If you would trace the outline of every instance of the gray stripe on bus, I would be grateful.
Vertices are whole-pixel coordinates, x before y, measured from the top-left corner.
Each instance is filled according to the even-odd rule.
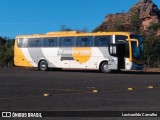
[[[49,63],[53,65],[51,66],[55,66],[53,64],[49,62],[49,61],[45,56],[42,51],[42,48],[28,48],[28,51],[33,62],[34,61],[36,64],[38,68],[38,63],[40,59],[45,59],[48,63],[49,65]]]
[[[100,47],[102,48],[98,48],[103,55],[104,59],[106,56],[110,56],[108,51],[108,47]]]

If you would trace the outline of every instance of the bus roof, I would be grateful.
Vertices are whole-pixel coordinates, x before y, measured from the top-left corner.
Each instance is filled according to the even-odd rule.
[[[19,35],[15,38],[33,38],[48,37],[57,37],[72,36],[89,36],[104,35],[115,35],[113,34],[120,35],[125,35],[127,36],[133,33],[127,32],[97,32],[89,33],[74,31],[61,31],[59,32],[49,32],[45,34],[39,34],[25,35]]]

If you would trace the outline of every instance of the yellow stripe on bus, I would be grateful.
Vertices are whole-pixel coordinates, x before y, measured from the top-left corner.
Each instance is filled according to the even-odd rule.
[[[17,41],[15,41],[15,47],[14,51],[15,49],[14,54],[15,52],[14,64],[17,66],[23,66],[26,67],[24,66],[29,67],[33,67],[33,66],[27,59],[24,55],[21,49],[17,47]]]

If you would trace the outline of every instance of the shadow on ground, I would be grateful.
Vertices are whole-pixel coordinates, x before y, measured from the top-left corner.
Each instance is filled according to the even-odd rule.
[[[109,73],[101,73],[100,71],[96,70],[87,70],[73,69],[69,69],[53,68],[49,68],[51,69],[47,69],[49,70],[44,72],[55,72],[53,71],[63,72],[67,72],[74,73],[72,72],[78,73],[76,72],[83,73],[92,73],[107,74],[137,74],[142,75],[140,74],[144,75],[142,74],[151,75],[160,75],[160,71],[156,70],[158,71],[151,71],[153,70],[149,71],[148,70],[140,71],[122,71],[124,70],[120,71],[116,71],[116,70]],[[17,67],[11,67],[3,68],[5,67],[0,67],[0,71],[5,71],[7,70],[12,71],[10,70],[19,71],[39,71],[38,68],[33,68]],[[41,71],[43,72],[45,71]]]

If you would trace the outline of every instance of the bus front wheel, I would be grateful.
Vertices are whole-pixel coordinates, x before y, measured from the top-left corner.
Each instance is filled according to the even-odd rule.
[[[102,63],[102,65],[100,67],[100,71],[103,73],[110,73],[111,71],[108,67],[108,62],[106,62]]]
[[[47,61],[46,60],[42,60],[39,62],[39,66],[38,67],[40,71],[47,71],[48,67]]]

